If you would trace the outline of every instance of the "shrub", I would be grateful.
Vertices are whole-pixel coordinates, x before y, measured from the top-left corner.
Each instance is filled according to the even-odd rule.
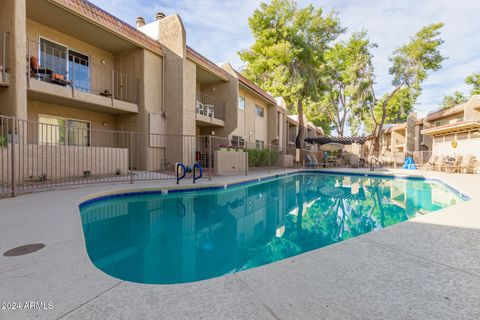
[[[269,165],[269,156],[270,158],[270,164],[273,165],[277,162],[278,158],[278,152],[276,151],[271,151],[268,149],[258,150],[260,149],[248,149],[247,151],[248,153],[249,161],[249,166],[256,167],[264,167]]]

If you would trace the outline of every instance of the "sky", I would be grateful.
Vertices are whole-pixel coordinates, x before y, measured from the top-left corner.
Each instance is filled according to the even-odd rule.
[[[442,55],[447,57],[441,70],[431,74],[423,86],[423,91],[417,102],[416,111],[419,117],[436,110],[443,96],[458,90],[468,93],[469,89],[463,80],[473,72],[480,72],[480,0],[333,0],[317,1],[297,0],[300,6],[311,4],[328,12],[335,10],[339,15],[342,25],[347,28],[347,34],[355,31],[366,30],[372,42],[379,46],[373,50],[376,81],[376,91],[378,96],[390,89],[391,78],[388,74],[390,63],[388,59],[394,50],[408,41],[421,27],[432,23],[445,22],[441,37],[445,41],[441,48]],[[168,15],[176,13],[181,16],[187,31],[187,43],[196,50],[214,62],[230,62],[235,68],[241,68],[243,64],[236,52],[248,48],[253,42],[248,23],[248,19],[259,5],[261,0],[89,0],[95,4],[128,23],[134,25],[137,16],[143,16],[147,23],[153,21],[156,12],[161,11]]]

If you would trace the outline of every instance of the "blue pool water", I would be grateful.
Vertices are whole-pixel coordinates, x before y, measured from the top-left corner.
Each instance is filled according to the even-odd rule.
[[[398,223],[464,201],[459,196],[444,185],[437,182],[422,180],[409,180],[310,173],[301,173],[224,189],[127,196],[99,200],[81,205],[81,215],[87,250],[92,261],[98,268],[115,277],[129,281],[153,284],[166,284],[190,282],[210,278],[259,266],[319,248]]]

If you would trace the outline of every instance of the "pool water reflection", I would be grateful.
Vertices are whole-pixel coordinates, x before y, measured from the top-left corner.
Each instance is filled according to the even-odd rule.
[[[303,173],[257,183],[220,190],[210,190],[162,195],[146,195],[107,199],[81,206],[81,214],[88,254],[95,265],[105,272],[120,279],[143,283],[166,284],[196,281],[259,266],[332,244],[453,205],[463,200],[440,183],[420,180],[406,180],[307,173]]]

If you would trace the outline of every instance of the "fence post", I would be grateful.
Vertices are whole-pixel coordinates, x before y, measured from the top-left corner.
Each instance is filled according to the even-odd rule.
[[[115,76],[114,72],[115,72],[112,68],[111,79],[111,105],[114,106],[115,89]]]
[[[30,42],[31,41],[27,40],[27,64],[26,68],[27,82],[27,88],[30,88],[30,80],[31,76],[30,63]]]
[[[75,84],[74,85],[75,73],[75,65],[76,64],[72,63],[72,74],[70,78],[71,83],[70,83],[72,94],[72,98],[75,98],[75,92],[74,88]],[[68,57],[67,58],[68,60]]]
[[[271,146],[271,144],[269,144],[269,157],[268,161],[269,159],[268,163],[269,167],[268,172],[271,173],[271,149],[272,151]]]
[[[11,149],[12,153],[11,158],[11,196],[15,198],[15,129],[16,131],[15,124],[16,119],[14,115],[12,118],[11,143]],[[7,141],[7,147],[8,145],[8,139]],[[8,131],[7,134],[8,136]]]
[[[133,152],[133,133],[134,132],[130,131],[130,142],[129,155],[129,159],[130,177],[130,184],[133,184],[133,163],[132,158],[134,153]]]
[[[245,161],[245,176],[248,176],[248,163],[249,163],[247,147],[247,143],[248,142],[244,141],[244,145]]]
[[[213,180],[212,179],[212,137],[213,136],[209,135],[209,153],[208,157],[209,175],[209,181]]]

